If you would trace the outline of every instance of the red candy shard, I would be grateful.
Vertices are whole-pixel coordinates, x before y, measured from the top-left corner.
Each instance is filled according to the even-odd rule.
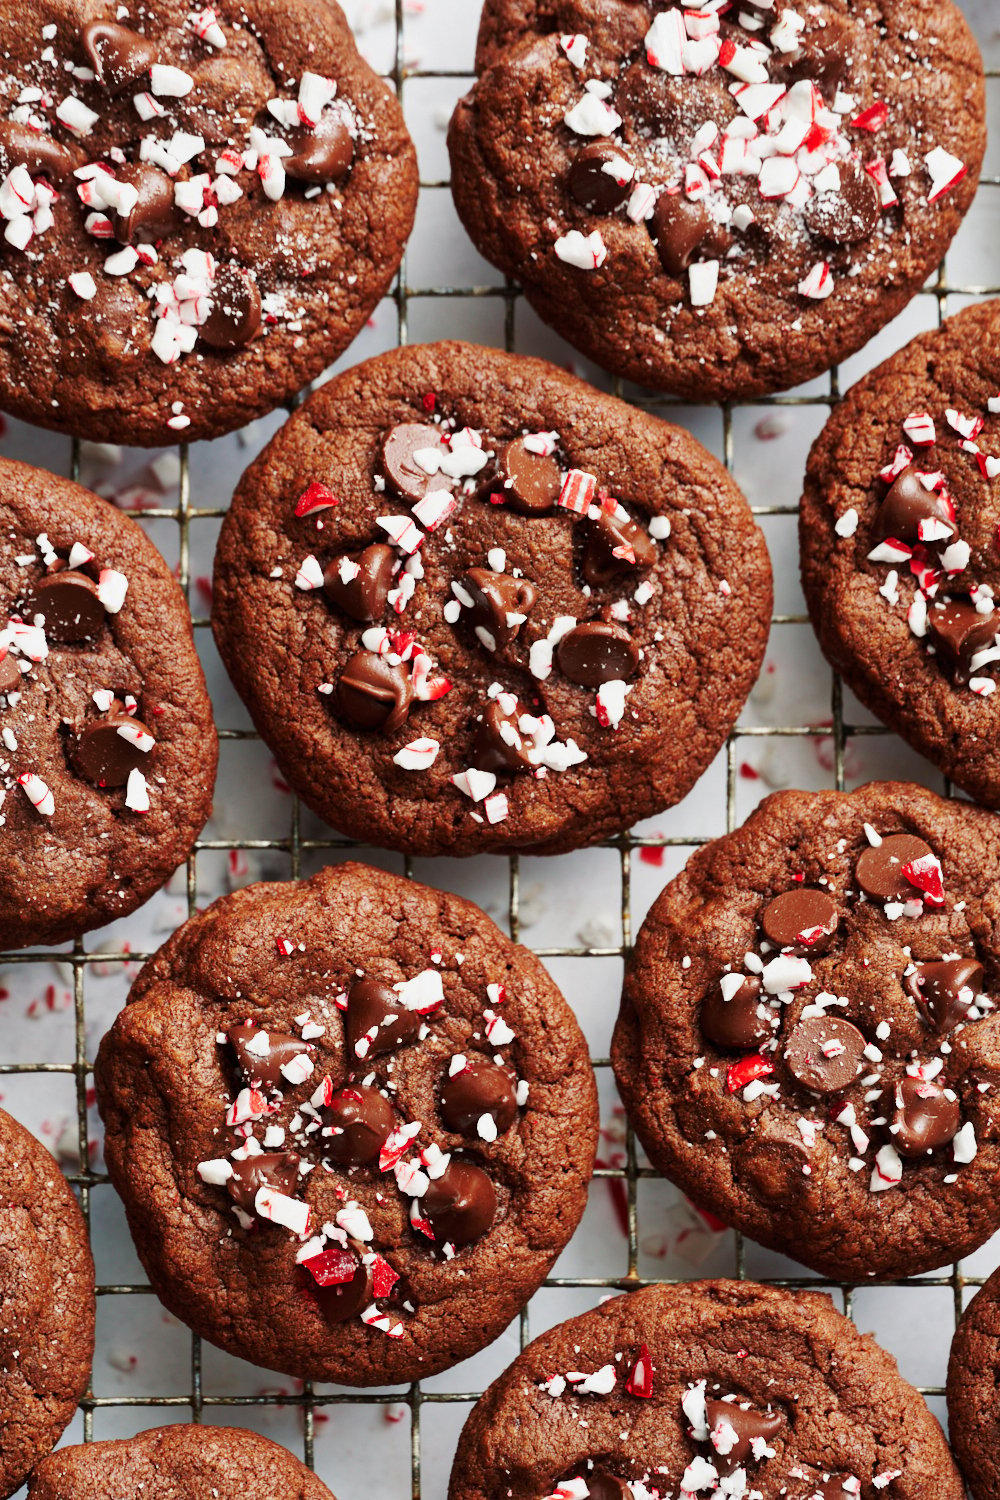
[[[339,504],[339,498],[324,484],[318,481],[312,481],[297,501],[295,509],[295,516],[299,518],[306,516],[318,511],[330,508]]]
[[[372,1277],[373,1295],[376,1300],[386,1298],[390,1295],[395,1284],[399,1281],[400,1277],[381,1255],[376,1254],[370,1268]]]
[[[736,54],[736,44],[731,38],[727,38],[722,44],[719,55],[719,63],[722,67],[726,67],[734,58]]]
[[[320,1287],[345,1284],[352,1281],[358,1269],[358,1259],[350,1250],[339,1248],[331,1248],[301,1263]]]
[[[877,132],[887,120],[889,111],[886,103],[880,101],[875,103],[852,119],[850,123],[854,127],[866,130],[871,133]]]
[[[437,399],[435,394],[428,392],[422,398],[422,406],[426,413],[432,413],[436,410]]]
[[[626,1389],[629,1395],[642,1399],[650,1399],[653,1394],[653,1367],[650,1354],[647,1345],[643,1343],[640,1347],[640,1352],[626,1383]]]
[[[931,853],[902,865],[902,873],[908,882],[924,893],[927,904],[938,906],[943,905],[945,900],[942,871],[938,858]]]
[[[768,1076],[774,1072],[773,1064],[766,1058],[758,1053],[743,1058],[730,1066],[727,1072],[727,1087],[730,1093],[736,1093],[750,1083],[760,1078]]]

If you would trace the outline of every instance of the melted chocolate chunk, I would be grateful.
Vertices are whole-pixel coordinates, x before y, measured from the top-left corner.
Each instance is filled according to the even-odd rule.
[[[228,1193],[238,1206],[248,1213],[254,1213],[256,1194],[262,1186],[286,1196],[295,1196],[299,1178],[298,1168],[300,1159],[297,1154],[290,1152],[253,1154],[243,1159],[230,1159],[233,1175],[226,1184]]]
[[[390,664],[385,657],[370,651],[359,651],[351,657],[344,668],[337,685],[336,696],[338,706],[345,719],[353,726],[369,730],[380,730],[386,734],[392,733],[406,721],[413,696],[410,674],[404,663]]]
[[[918,1157],[943,1146],[953,1140],[960,1127],[961,1120],[959,1103],[956,1097],[936,1083],[905,1077],[896,1087],[892,1140],[898,1153],[905,1157]]]
[[[473,1243],[491,1228],[497,1212],[496,1192],[490,1179],[480,1168],[471,1163],[453,1159],[440,1177],[431,1180],[426,1194],[420,1201],[421,1212],[429,1220],[437,1245],[451,1244],[457,1249]]]
[[[792,81],[811,79],[825,89],[834,90],[845,78],[851,61],[849,24],[842,18],[828,12],[821,18],[811,19],[799,48],[792,54],[773,54],[772,75]]]
[[[473,629],[484,631],[489,639],[483,643],[490,649],[501,649],[516,638],[536,599],[536,590],[527,580],[514,578],[504,573],[499,574],[487,569],[473,568],[462,579],[462,585],[473,599],[473,606],[470,617]]]
[[[927,624],[928,634],[943,670],[949,673],[957,685],[966,683],[972,671],[972,660],[977,653],[994,645],[999,622],[994,611],[986,615],[980,614],[970,599],[957,596],[933,601],[928,609]]]
[[[105,620],[105,608],[98,596],[97,586],[89,577],[74,570],[64,569],[41,579],[35,587],[28,609],[29,617],[38,613],[44,616],[44,631],[49,644],[68,644],[93,639],[98,633]]]
[[[372,624],[382,618],[386,608],[395,568],[395,554],[389,544],[375,543],[360,552],[349,556],[346,561],[356,565],[359,570],[356,576],[345,580],[341,567],[344,558],[335,558],[324,571],[324,591],[329,601],[355,621]]]
[[[18,660],[11,651],[5,650],[3,655],[0,659],[0,693],[7,695],[21,690],[21,674],[18,664]]]
[[[582,566],[585,580],[593,586],[601,587],[619,576],[647,570],[655,564],[657,556],[656,544],[644,527],[630,520],[623,520],[602,511],[595,520],[585,520],[586,542]]]
[[[117,171],[118,179],[134,186],[138,193],[137,202],[127,215],[115,212],[113,219],[116,240],[126,244],[158,241],[177,227],[182,217],[174,202],[174,181],[158,168],[146,163],[122,165]]]
[[[707,1039],[724,1051],[751,1052],[772,1036],[772,1027],[767,1015],[759,1015],[761,988],[760,980],[754,976],[744,977],[741,987],[729,1001],[725,1000],[719,987],[714,987],[702,1005],[700,1015],[701,1030]]]
[[[786,1424],[783,1413],[762,1411],[749,1404],[708,1398],[706,1402],[707,1419],[711,1435],[716,1436],[713,1444],[713,1461],[721,1474],[728,1474],[754,1460],[753,1439],[762,1439],[769,1445]]]
[[[483,489],[484,497],[499,497],[516,512],[527,515],[542,514],[552,510],[561,492],[562,480],[559,467],[553,457],[533,453],[525,445],[524,439],[518,438],[504,445],[498,451],[495,466],[495,472]]]
[[[575,201],[588,210],[602,214],[612,213],[626,201],[630,194],[634,171],[634,167],[626,152],[609,139],[597,139],[582,145],[569,168],[569,190]]]
[[[332,1098],[324,1113],[325,1123],[337,1132],[331,1136],[324,1131],[324,1153],[332,1160],[344,1166],[367,1166],[377,1162],[382,1147],[396,1124],[393,1109],[382,1093],[376,1088],[350,1085],[339,1090]]]
[[[84,27],[81,36],[84,51],[94,70],[98,82],[114,95],[124,92],[147,74],[157,58],[157,49],[151,40],[121,25],[107,21],[94,21]]]
[[[638,667],[639,653],[628,631],[618,624],[596,621],[577,626],[561,639],[557,648],[557,657],[560,670],[570,681],[589,688],[596,688],[607,681],[628,679],[633,676]]]
[[[917,1004],[926,1023],[939,1034],[946,1034],[964,1021],[978,994],[983,992],[985,981],[984,967],[972,957],[917,963],[913,973],[904,977],[904,987]]]
[[[5,177],[15,166],[24,165],[32,177],[46,176],[54,186],[61,186],[69,179],[74,169],[84,162],[84,155],[78,148],[61,144],[45,133],[11,120],[0,120],[0,166]]]
[[[289,1084],[280,1069],[297,1057],[311,1052],[309,1045],[294,1035],[273,1030],[249,1021],[229,1028],[226,1034],[235,1054],[238,1067],[245,1083],[283,1091],[296,1085]],[[266,1034],[269,1049],[264,1053],[261,1039]]]
[[[441,440],[441,429],[427,424],[406,423],[397,425],[383,435],[379,453],[379,464],[388,485],[399,497],[413,504],[432,492],[451,488],[451,480],[443,473],[430,474],[416,462],[414,455],[422,450],[433,449],[444,455],[447,451]]]
[[[421,1022],[418,1013],[402,1006],[396,993],[390,985],[376,979],[365,978],[356,981],[349,989],[345,1028],[348,1054],[352,1061],[390,1052],[413,1041],[419,1033]],[[359,1042],[364,1050],[358,1052]]]
[[[478,1124],[482,1116],[490,1116],[501,1135],[515,1122],[518,1110],[514,1080],[509,1069],[486,1059],[471,1059],[461,1071],[445,1079],[441,1092],[441,1116],[449,1131],[475,1138],[479,1135]]]
[[[770,942],[785,950],[799,955],[820,954],[828,947],[839,923],[839,916],[835,902],[826,892],[812,888],[798,888],[781,894],[769,902],[762,915],[761,922],[765,934]]]
[[[296,132],[290,142],[293,148],[292,155],[283,158],[283,165],[287,176],[295,180],[313,184],[341,181],[349,172],[354,160],[354,141],[346,124],[336,111],[325,110],[315,129]]]
[[[841,181],[839,190],[818,193],[806,206],[804,216],[807,227],[813,235],[841,245],[854,245],[870,239],[880,221],[881,208],[873,179],[860,163],[845,161],[838,164]]]
[[[917,470],[910,467],[898,475],[885,497],[876,516],[875,535],[877,540],[893,539],[908,543],[920,541],[919,530],[921,521],[936,520],[948,526],[953,537],[957,532],[948,503],[936,492],[928,490],[917,476]]]
[[[863,891],[872,898],[882,901],[905,901],[921,894],[918,889],[910,883],[902,872],[903,866],[931,854],[931,849],[923,840],[913,835],[900,834],[884,837],[880,846],[866,848],[858,859],[855,872],[858,883]]]
[[[304,1268],[308,1286],[328,1322],[338,1324],[359,1316],[375,1300],[372,1270],[364,1261],[364,1247],[352,1245],[351,1249],[338,1247],[324,1252],[306,1262]]]
[[[148,766],[151,751],[144,751],[118,731],[124,729],[150,735],[151,731],[140,720],[121,711],[121,705],[113,705],[108,715],[88,724],[81,733],[72,751],[73,762],[84,777],[98,787],[118,788],[125,785],[132,770]]]
[[[574,1472],[569,1478],[574,1479],[579,1478],[588,1486],[589,1500],[632,1500],[632,1491],[626,1481],[609,1473],[606,1469],[599,1467],[593,1469]]]
[[[664,271],[673,276],[681,276],[689,267],[699,251],[705,251],[706,258],[713,259],[724,253],[729,243],[728,235],[713,219],[704,203],[691,201],[682,193],[662,192],[656,202],[651,223],[651,231]]]
[[[523,711],[519,703],[513,714],[506,713],[496,699],[486,706],[476,733],[471,760],[474,768],[496,774],[532,771],[533,765],[528,753],[532,743],[519,729],[519,718]]]
[[[802,1086],[813,1093],[824,1095],[841,1092],[855,1082],[862,1070],[866,1043],[863,1035],[852,1023],[835,1016],[822,1015],[800,1019],[786,1039],[783,1055],[789,1071]]]
[[[259,330],[261,322],[261,297],[256,281],[246,273],[232,266],[222,266],[217,271],[212,285],[211,304],[208,316],[199,329],[199,337],[211,347],[223,350],[232,350],[246,345]]]

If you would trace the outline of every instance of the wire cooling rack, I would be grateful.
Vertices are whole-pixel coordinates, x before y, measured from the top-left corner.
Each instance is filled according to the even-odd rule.
[[[394,1419],[409,1417],[408,1485],[385,1493],[387,1500],[438,1500],[449,1455],[436,1454],[437,1481],[430,1485],[424,1467],[428,1445],[422,1443],[422,1415],[430,1405],[473,1403],[480,1391],[427,1389],[418,1383],[402,1391],[354,1392],[310,1386],[242,1394],[206,1389],[202,1341],[191,1336],[189,1389],[171,1395],[141,1390],[98,1396],[91,1387],[80,1404],[82,1419],[72,1439],[94,1440],[96,1416],[114,1408],[139,1408],[136,1428],[183,1420],[254,1424],[261,1408],[297,1409],[301,1424],[301,1450],[308,1466],[316,1467],[317,1427],[335,1408],[379,1405]],[[0,1075],[66,1074],[75,1087],[75,1125],[81,1168],[69,1173],[90,1226],[96,1195],[112,1193],[106,1174],[91,1167],[90,1115],[92,1060],[88,1055],[88,982],[97,966],[121,962],[122,954],[99,935],[58,957],[72,972],[73,1059],[65,1062],[0,1061]],[[832,675],[828,721],[820,723],[739,724],[724,751],[725,827],[737,824],[741,749],[754,741],[822,741],[829,746],[829,783],[842,790],[847,780],[846,762],[852,740],[891,735],[846,706],[841,681]],[[594,1175],[617,1191],[627,1250],[620,1276],[554,1275],[545,1288],[572,1289],[596,1298],[678,1276],[651,1277],[640,1253],[640,1184],[657,1176],[644,1162],[631,1130],[626,1131],[622,1165],[600,1166]],[[561,942],[534,948],[544,960],[625,959],[633,936],[633,860],[651,858],[642,851],[673,851],[678,860],[707,839],[700,834],[650,832],[621,836],[602,846],[617,855],[622,941],[605,944]],[[290,877],[299,878],[305,861],[337,857],[356,846],[334,834],[312,836],[296,799],[291,798],[287,836],[279,838],[202,837],[186,866],[187,914],[196,910],[199,857],[270,851],[287,858]],[[505,348],[517,350],[520,292],[511,282],[476,285],[411,285],[405,257],[392,295],[399,344],[409,341],[411,308],[422,299],[500,299]],[[220,519],[225,507],[199,505],[188,447],[181,445],[177,504],[142,509],[141,521],[173,523],[177,527],[179,579],[190,599],[192,583],[192,528]],[[408,87],[419,80],[434,81],[446,91],[472,81],[469,72],[406,65],[407,16],[435,6],[394,0],[394,61],[385,74],[406,106]],[[982,1284],[985,1275],[957,1266],[914,1281],[868,1285],[947,1290],[956,1322],[970,1290]],[[821,417],[840,399],[841,373],[836,369],[806,391],[752,402],[754,409],[817,408]],[[924,294],[933,297],[939,323],[956,303],[1000,294],[1000,287],[952,281],[944,264]],[[754,1276],[787,1287],[830,1287],[852,1314],[857,1289],[780,1266],[777,1273]],[[512,937],[521,938],[524,872],[517,855],[508,858],[507,917]],[[137,1281],[98,1284],[102,1320],[113,1319],[122,1299],[152,1296],[149,1287]],[[738,466],[739,405],[722,405],[722,457],[731,472]],[[669,416],[676,403],[630,390],[617,380],[610,384],[614,393]],[[747,1246],[736,1234],[729,1266],[713,1264],[712,1274],[747,1275]],[[51,953],[19,952],[0,956],[4,966],[51,966]],[[787,612],[773,616],[775,631],[809,624],[805,613]],[[795,516],[795,504],[754,505],[759,518]],[[252,730],[219,726],[222,743],[256,740]],[[1000,69],[988,73],[991,101],[1000,104]],[[530,1338],[530,1307],[519,1316],[520,1347]],[[919,1385],[940,1411],[941,1381]],[[449,187],[446,179],[425,177],[421,195]],[[602,1054],[592,1058],[599,1077],[609,1078],[610,1059]],[[985,175],[980,193],[996,195],[1000,176]],[[195,615],[196,638],[203,641],[210,620]],[[323,1477],[337,1487],[339,1469],[323,1464]],[[81,449],[73,444],[71,471],[78,478]],[[434,869],[421,867],[421,878],[434,880]],[[150,955],[133,951],[128,957],[137,963]],[[407,875],[413,875],[412,861],[403,861]],[[353,1493],[349,1481],[341,1500]]]

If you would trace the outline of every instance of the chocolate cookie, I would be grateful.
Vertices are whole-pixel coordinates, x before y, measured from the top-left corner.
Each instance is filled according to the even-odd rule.
[[[141,972],[127,1006],[101,1045],[95,1072],[109,1172],[122,1197],[141,1259],[161,1300],[198,1333],[243,1358],[300,1377],[364,1386],[414,1380],[460,1361],[495,1339],[530,1297],[570,1238],[583,1211],[596,1141],[596,1094],[585,1042],[572,1013],[537,959],[508,941],[473,904],[360,865],[345,863],[299,884],[254,885],[218,902],[179,930]]]
[[[698,1496],[701,1500],[962,1500],[963,1488],[938,1424],[917,1392],[900,1377],[894,1359],[838,1312],[825,1294],[789,1292],[744,1282],[719,1281],[655,1287],[620,1297],[552,1329],[534,1341],[486,1393],[467,1420],[452,1473],[448,1500],[651,1500]]]
[[[0,211],[3,221],[0,405],[26,420],[81,436],[143,445],[218,436],[279,405],[334,361],[362,327],[397,269],[416,209],[416,158],[396,97],[361,59],[340,6],[292,0],[223,0],[200,10],[178,0],[152,0],[133,13],[106,0],[29,0],[0,14],[0,41],[6,62],[0,140]]]
[[[806,6],[761,0],[735,6],[689,0],[668,6],[624,0],[486,0],[480,37],[479,82],[455,110],[449,136],[455,205],[479,251],[520,283],[537,313],[600,365],[641,384],[698,400],[756,396],[810,379],[859,349],[910,300],[940,261],[974,195],[986,140],[982,60],[964,18],[949,0],[825,0]]]
[[[969,1254],[1000,1228],[1000,1205],[992,1185],[1000,1165],[1000,819],[904,783],[872,784],[850,794],[789,792],[768,797],[739,830],[699,850],[656,901],[643,926],[627,974],[612,1054],[618,1084],[635,1127],[654,1164],[703,1206],[755,1239],[839,1280],[916,1275]]]
[[[94,1346],[95,1303],[94,1270],[84,1220],[74,1196],[49,1152],[14,1119],[0,1110],[0,1452],[0,1496],[8,1497],[18,1490],[39,1458],[51,1451],[74,1414],[77,1403],[87,1389]]]
[[[999,1270],[986,1282],[965,1311],[952,1345],[947,1384],[949,1431],[955,1454],[975,1500],[992,1500],[1000,1491],[1000,1409],[997,1402],[997,1388],[1000,1377],[1000,1274]]]
[[[969,307],[937,331],[921,336],[852,388],[814,445],[808,467],[800,521],[802,577],[811,617],[825,654],[867,706],[977,800],[1000,808],[1000,698],[996,697],[1000,623],[993,596],[1000,588],[997,533],[1000,481],[1000,301]]]
[[[0,850],[0,948],[64,941],[136,910],[187,857],[211,810],[217,755],[217,738],[185,600],[168,568],[139,525],[80,486],[22,464],[0,459],[0,508],[5,546],[0,556],[0,584],[6,599],[0,636]]]
[[[151,1500],[151,1496],[180,1500],[272,1500],[279,1495],[287,1500],[333,1500],[330,1490],[305,1465],[279,1445],[258,1434],[236,1428],[179,1425],[150,1430],[128,1439],[93,1443],[61,1449],[37,1467],[27,1493],[36,1500]]]
[[[600,840],[681,799],[719,750],[759,670],[770,622],[771,582],[766,547],[742,497],[725,471],[689,435],[591,389],[550,365],[468,345],[446,343],[385,354],[326,384],[290,419],[244,476],[223,526],[216,557],[213,623],[220,652],[263,737],[303,800],[335,826],[359,839],[420,854],[467,854],[515,847],[555,853]]]

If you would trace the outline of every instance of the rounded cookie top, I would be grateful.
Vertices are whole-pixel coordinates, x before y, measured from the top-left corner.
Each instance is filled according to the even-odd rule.
[[[744,1282],[722,1281],[655,1287],[618,1297],[541,1335],[490,1388],[467,1419],[452,1472],[449,1500],[587,1500],[687,1500],[750,1500],[961,1500],[962,1486],[938,1424],[917,1392],[900,1377],[894,1360],[839,1313],[826,1295],[788,1292]]]
[[[967,1255],[1000,1228],[1000,1209],[991,1185],[1000,1160],[1000,953],[995,937],[1000,909],[1000,823],[989,814],[904,783],[869,784],[852,794],[788,792],[767,798],[738,831],[699,850],[660,896],[643,924],[626,980],[613,1048],[615,1074],[633,1122],[655,1164],[695,1199],[753,1238],[837,1279],[915,1275]]]
[[[0,1495],[6,1497],[18,1490],[40,1457],[52,1451],[88,1386],[94,1343],[95,1306],[94,1271],[84,1220],[74,1196],[49,1152],[15,1120],[0,1110],[0,1304],[4,1309],[0,1334]]]
[[[916,340],[852,388],[815,443],[809,461],[800,515],[802,577],[810,613],[824,651],[862,701],[978,801],[1000,808],[1000,699],[995,697],[1000,628],[993,597],[1000,587],[996,524],[1000,499],[1000,301],[973,306]]]
[[[497,1337],[532,1294],[572,1234],[583,1211],[596,1140],[596,1091],[584,1040],[570,1009],[536,958],[512,943],[471,903],[363,866],[345,863],[298,884],[251,886],[188,922],[143,970],[126,1007],[102,1044],[95,1072],[109,1167],[151,1282],[165,1304],[204,1337],[249,1360],[296,1376],[364,1386],[416,1379],[455,1364]]]
[[[951,1442],[957,1459],[975,1500],[991,1500],[1000,1490],[1000,1425],[998,1421],[996,1394],[1000,1363],[1000,1274],[994,1273],[976,1295],[965,1311],[952,1344],[947,1381],[948,1424]]]
[[[360,58],[341,7],[288,0],[220,0],[201,11],[177,0],[152,0],[133,14],[102,0],[31,0],[0,15],[0,36],[5,62],[0,125],[0,203],[6,242],[0,264],[6,322],[0,344],[0,405],[38,424],[93,438],[149,445],[214,436],[237,427],[288,399],[346,348],[389,285],[412,224],[417,192],[416,158],[395,96]]]
[[[0,587],[5,599],[0,625],[0,851],[0,948],[62,942],[132,911],[148,899],[189,853],[211,810],[218,744],[185,599],[162,557],[137,523],[74,483],[22,464],[0,459]]]
[[[554,853],[597,841],[683,797],[722,745],[760,668],[769,622],[772,586],[766,548],[745,501],[723,468],[686,433],[597,392],[547,364],[462,344],[449,343],[399,350],[368,362],[325,385],[290,419],[246,473],[224,523],[216,558],[213,622],[222,657],[265,739],[303,799],[335,826],[360,839],[413,852],[463,854],[521,846]]]
[[[756,396],[810,379],[859,349],[906,304],[940,260],[973,198],[987,137],[982,62],[965,20],[950,0],[826,0],[804,7],[773,0],[734,7],[644,4],[629,0],[487,0],[482,23],[479,82],[455,110],[449,135],[455,205],[476,246],[500,269],[520,280],[537,313],[601,366],[648,386],[696,399]]]
[[[145,1431],[129,1439],[95,1442],[62,1449],[37,1466],[27,1492],[35,1500],[148,1500],[152,1494],[165,1500],[203,1500],[207,1494],[222,1500],[273,1500],[277,1494],[293,1500],[333,1500],[330,1490],[302,1462],[269,1438],[239,1428],[179,1425]]]

